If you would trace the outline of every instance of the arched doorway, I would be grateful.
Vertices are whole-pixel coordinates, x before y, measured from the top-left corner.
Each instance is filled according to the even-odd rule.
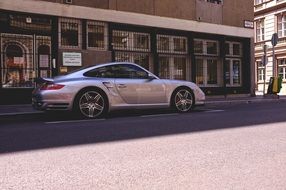
[[[27,60],[25,56],[26,54],[24,49],[19,44],[15,43],[8,43],[4,52],[4,66],[3,79],[2,84],[3,82],[3,87],[17,87],[21,86],[21,84],[25,82],[25,77],[24,70],[27,66]]]

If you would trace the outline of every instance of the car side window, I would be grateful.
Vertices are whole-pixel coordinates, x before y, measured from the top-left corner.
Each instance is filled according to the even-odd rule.
[[[104,66],[106,67],[102,67],[94,69],[85,73],[84,72],[84,76],[90,77],[105,78],[114,78],[116,77],[114,72],[112,66]]]
[[[115,73],[116,74],[116,78],[120,78],[137,79],[147,79],[148,77],[148,73],[142,69],[134,65],[120,64],[122,65],[117,65]]]

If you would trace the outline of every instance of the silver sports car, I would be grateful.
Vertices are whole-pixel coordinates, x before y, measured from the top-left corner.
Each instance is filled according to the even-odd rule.
[[[191,82],[185,81],[160,79],[156,76],[138,65],[132,63],[118,62],[92,66],[81,69],[63,76],[59,76],[52,79],[42,79],[42,84],[33,91],[32,98],[32,103],[34,108],[40,110],[67,110],[74,111],[85,117],[94,118],[102,116],[112,110],[127,108],[129,109],[136,108],[157,108],[170,107],[180,112],[189,112],[195,105],[204,104],[205,95],[197,85]]]

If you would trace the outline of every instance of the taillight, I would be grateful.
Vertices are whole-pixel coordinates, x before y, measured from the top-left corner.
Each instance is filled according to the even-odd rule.
[[[49,83],[45,84],[42,86],[41,86],[40,90],[58,90],[64,87],[64,85],[58,84],[47,84]]]

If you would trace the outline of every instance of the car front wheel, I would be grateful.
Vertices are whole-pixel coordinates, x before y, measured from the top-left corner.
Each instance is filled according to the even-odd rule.
[[[173,109],[174,107],[176,111],[184,113],[189,111],[193,108],[194,104],[194,98],[193,93],[188,89],[182,88],[177,90],[176,90],[174,94],[173,93],[172,103]]]

